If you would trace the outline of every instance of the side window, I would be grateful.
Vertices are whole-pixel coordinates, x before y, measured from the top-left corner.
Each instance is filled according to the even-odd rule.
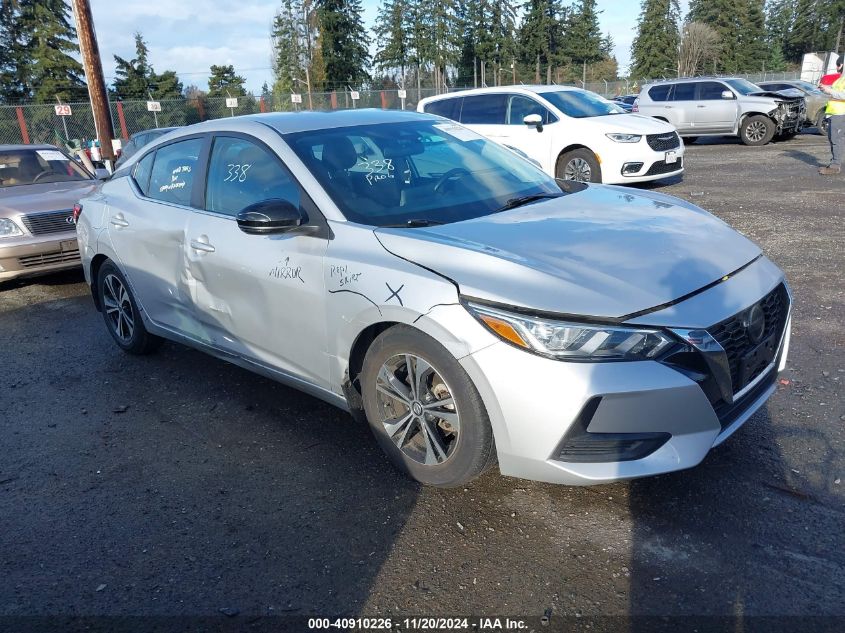
[[[424,112],[458,121],[460,117],[461,103],[464,98],[443,98],[424,105]]]
[[[508,94],[484,94],[464,97],[461,113],[461,123],[466,124],[506,124],[505,118]]]
[[[144,195],[148,195],[151,171],[156,152],[150,152],[139,161],[134,168],[133,177],[134,180]]]
[[[695,101],[696,86],[696,82],[689,82],[687,83],[681,83],[675,84],[673,94],[673,101]]]
[[[669,100],[669,96],[671,88],[671,85],[667,84],[654,86],[650,88],[648,94],[652,101],[657,102],[664,102]]]
[[[205,206],[207,210],[227,215],[234,216],[249,205],[269,199],[285,199],[296,207],[300,207],[300,189],[290,173],[275,155],[254,142],[241,138],[218,136],[214,140],[208,172]]]
[[[147,195],[154,199],[186,206],[190,204],[193,180],[198,158],[202,145],[202,139],[190,139],[161,147],[156,151],[150,179],[150,183]]]
[[[533,99],[522,95],[510,95],[508,99],[508,124],[513,125],[524,125],[524,117],[531,114],[539,114],[542,118],[542,123],[547,124],[551,122],[551,114],[549,110]]]
[[[721,100],[723,91],[727,90],[726,86],[718,82],[701,82],[699,85],[699,100]]]

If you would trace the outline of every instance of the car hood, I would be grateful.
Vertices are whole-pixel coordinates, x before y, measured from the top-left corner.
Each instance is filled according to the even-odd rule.
[[[742,98],[744,103],[776,104],[777,102],[790,101],[799,101],[804,98],[802,93],[790,94],[794,91],[788,90],[781,91],[764,91],[752,93]]]
[[[603,133],[625,133],[648,134],[657,134],[669,132],[674,132],[675,128],[670,124],[653,118],[636,114],[627,113],[580,119],[579,122],[588,122],[600,126]]]
[[[743,267],[761,254],[759,248],[719,219],[684,201],[653,192],[635,192],[621,187],[589,186],[581,191],[477,219],[426,228],[379,228],[374,232],[389,252],[432,270],[455,282],[464,296],[546,312],[612,318],[618,318],[659,306],[694,292]]]
[[[85,181],[23,185],[8,187],[0,187],[0,216],[7,217],[19,213],[23,214],[36,212],[69,209],[81,198],[91,193],[98,186],[99,181]]]

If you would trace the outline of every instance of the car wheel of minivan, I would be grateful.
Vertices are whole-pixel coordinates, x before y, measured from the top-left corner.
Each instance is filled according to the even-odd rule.
[[[558,159],[556,166],[556,177],[563,180],[569,180],[581,182],[589,182],[598,183],[602,182],[601,169],[595,154],[591,151],[584,148],[580,148],[562,154]]]
[[[370,427],[380,445],[399,469],[423,484],[441,487],[460,486],[476,478],[495,463],[495,448],[491,425],[480,395],[466,372],[452,355],[434,339],[411,327],[398,325],[385,331],[374,340],[365,357],[360,379],[363,402]]]
[[[151,334],[146,330],[138,309],[136,300],[125,278],[116,265],[109,261],[101,266],[98,273],[97,286],[102,313],[108,330],[119,347],[129,353],[140,355],[150,353],[159,347],[164,340],[159,337]]]
[[[775,133],[775,128],[774,124],[768,117],[761,115],[753,115],[746,118],[743,122],[740,131],[740,138],[745,145],[752,146],[760,146],[768,144],[772,139]]]

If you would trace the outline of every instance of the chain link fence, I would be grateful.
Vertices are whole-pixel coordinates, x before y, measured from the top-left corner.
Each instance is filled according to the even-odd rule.
[[[361,108],[404,109],[414,110],[422,98],[436,94],[434,89],[407,88],[404,102],[399,96],[400,90],[382,90],[304,93],[299,96],[301,102],[294,102],[291,95],[270,94],[263,97],[243,96],[237,98],[237,107],[228,107],[226,97],[204,97],[158,101],[161,111],[149,112],[146,101],[114,101],[110,103],[114,138],[126,139],[136,132],[159,127],[171,127],[188,125],[205,120],[263,112],[289,112],[301,110],[328,110]],[[48,143],[73,149],[97,137],[91,106],[87,103],[70,103],[71,116],[58,116],[54,104],[0,106],[0,144]],[[613,81],[587,82],[582,87],[607,97],[635,93],[652,79],[624,79]],[[795,72],[730,75],[745,78],[752,82],[800,79],[800,73]]]
[[[364,108],[399,109],[403,107],[403,100],[399,98],[399,90],[361,91],[357,93],[343,92],[304,93],[300,95],[301,103],[294,103],[291,95],[268,95],[264,97],[243,96],[237,98],[237,107],[228,107],[225,97],[162,100],[158,102],[161,111],[149,112],[146,101],[110,101],[114,138],[128,139],[134,133],[152,128],[183,126],[211,119],[265,112],[289,112],[303,110],[324,110]],[[70,116],[58,116],[55,104],[0,106],[0,144],[24,144],[47,143],[74,149],[97,136],[90,103],[63,104],[70,107]],[[407,89],[404,109],[415,110],[420,99],[435,94],[434,89]]]

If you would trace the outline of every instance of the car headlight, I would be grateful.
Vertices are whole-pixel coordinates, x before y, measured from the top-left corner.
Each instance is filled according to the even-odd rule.
[[[661,330],[610,325],[575,323],[515,313],[467,301],[466,306],[473,315],[498,337],[514,345],[535,353],[560,360],[581,361],[638,361],[654,359],[676,342]]]
[[[24,234],[21,230],[12,220],[4,218],[0,218],[0,238],[9,237],[21,236]]]
[[[605,135],[612,140],[616,142],[623,143],[637,143],[641,141],[642,135],[631,134],[617,133],[609,133]]]

